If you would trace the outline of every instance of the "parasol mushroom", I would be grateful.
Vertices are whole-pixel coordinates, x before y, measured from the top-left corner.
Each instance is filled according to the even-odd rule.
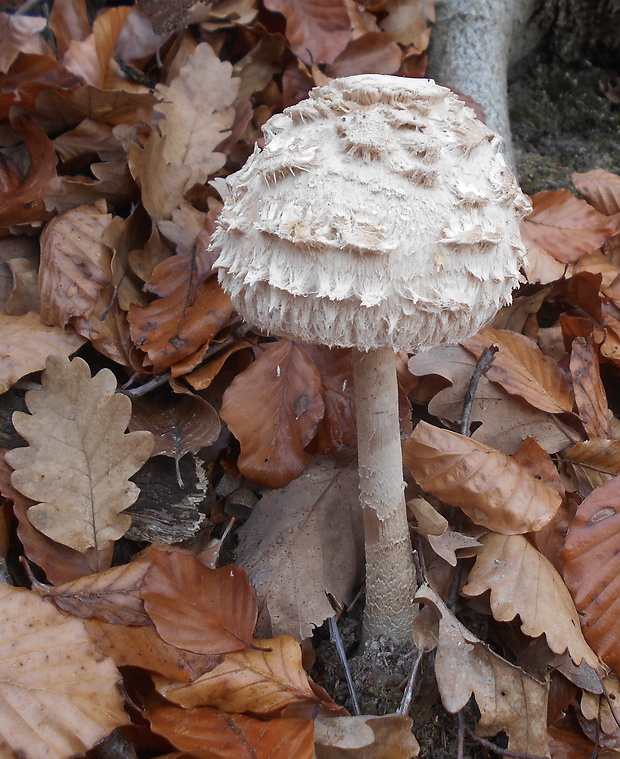
[[[405,503],[394,352],[420,350],[469,338],[510,301],[524,256],[518,224],[530,207],[498,151],[500,140],[449,90],[428,80],[378,75],[363,75],[337,79],[312,91],[308,99],[271,118],[264,126],[265,148],[256,150],[241,170],[216,184],[225,202],[213,240],[221,284],[242,316],[268,333],[306,342],[357,349],[354,364],[361,501],[364,517],[367,589],[364,640],[387,636],[402,642],[410,641],[416,584]]]

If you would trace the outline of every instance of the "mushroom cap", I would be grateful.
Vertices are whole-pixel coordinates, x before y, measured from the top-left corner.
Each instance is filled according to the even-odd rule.
[[[501,141],[451,91],[428,80],[379,75],[362,75],[338,79],[311,91],[309,98],[273,117],[264,125],[265,148],[257,148],[241,170],[214,183],[225,201],[211,245],[220,253],[215,263],[222,286],[244,318],[270,334],[331,346],[415,350],[466,339],[492,318],[500,307],[509,303],[526,253],[519,234],[519,221],[531,208],[498,150]]]

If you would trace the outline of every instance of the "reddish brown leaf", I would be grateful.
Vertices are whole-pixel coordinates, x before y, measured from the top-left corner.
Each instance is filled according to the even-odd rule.
[[[310,442],[324,413],[320,376],[315,364],[299,344],[286,340],[281,340],[269,346],[258,360],[235,378],[224,395],[221,416],[242,446],[238,464],[241,473],[250,480],[272,488],[283,487],[302,472],[306,462],[304,447]]]
[[[49,25],[55,37],[59,58],[63,57],[72,40],[82,41],[91,32],[85,0],[56,0],[51,9],[49,20]]]
[[[609,410],[605,390],[601,380],[598,356],[591,342],[584,337],[578,337],[573,340],[571,352],[570,366],[576,403],[580,417],[589,438],[611,438],[610,422],[608,416]]]
[[[191,752],[202,759],[286,759],[312,759],[314,754],[313,721],[304,719],[274,719],[266,721],[243,715],[228,714],[209,707],[186,709],[174,707],[163,707],[147,711],[145,715],[149,720],[154,731],[165,737],[178,749]]]
[[[609,216],[620,212],[620,176],[603,169],[597,169],[584,173],[571,173],[571,180],[579,192],[599,213]]]
[[[612,477],[620,474],[620,440],[594,439],[574,445],[563,453],[563,459],[571,464],[578,481],[582,495],[587,495],[593,490],[606,482]]]
[[[573,411],[573,397],[566,377],[553,359],[544,355],[538,346],[527,337],[507,330],[501,330],[485,327],[474,336],[462,342],[463,346],[478,358],[487,347],[494,344],[500,348],[486,374],[489,380],[497,382],[510,393],[521,396],[533,406],[547,412],[559,414],[565,411]]]
[[[522,223],[522,233],[535,242],[559,261],[572,264],[584,255],[598,249],[617,228],[617,222],[602,215],[596,211],[588,203],[575,197],[566,189],[553,192],[543,191],[532,197],[533,211]]]
[[[41,33],[47,24],[44,17],[10,14],[2,12],[0,16],[0,38],[3,42],[0,52],[0,72],[6,73],[19,53],[30,53],[41,54],[46,52],[46,44]]]
[[[153,620],[160,635],[168,643],[197,653],[218,654],[242,649],[250,645],[257,616],[256,598],[244,571],[238,567],[228,566],[213,570],[206,567],[193,555],[185,552],[160,550],[154,552],[152,565],[146,575],[142,588],[142,596],[147,612]]]
[[[551,759],[580,759],[591,756],[595,748],[595,744],[585,737],[576,720],[569,720],[566,718],[559,723],[552,725],[548,728],[549,744]]]
[[[331,77],[340,77],[366,73],[387,74],[393,74],[397,72],[401,64],[402,58],[402,49],[386,34],[378,31],[367,33],[350,42],[344,50],[333,63],[326,67],[326,74]]]
[[[526,438],[516,452],[511,457],[536,478],[543,481],[556,489],[561,496],[564,496],[564,490],[560,476],[555,464],[545,449],[540,446],[533,438]]]
[[[403,447],[404,463],[411,471],[421,488],[449,504],[460,507],[475,522],[503,535],[523,533],[540,529],[553,517],[561,502],[561,497],[553,488],[531,475],[513,459],[467,437],[420,422]]]
[[[620,477],[615,477],[592,492],[579,506],[566,538],[564,576],[580,615],[584,636],[593,649],[616,673],[620,673],[620,650],[618,646],[620,635],[620,617],[617,611],[617,605],[620,594]]]
[[[266,0],[265,5],[270,10],[282,13],[287,20],[286,33],[293,53],[307,64],[331,63],[346,46],[351,34],[351,24],[345,0]]]

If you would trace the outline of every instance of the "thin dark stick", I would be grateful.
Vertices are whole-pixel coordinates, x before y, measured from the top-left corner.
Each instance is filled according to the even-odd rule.
[[[459,423],[459,431],[461,435],[470,436],[470,421],[474,398],[479,381],[492,362],[495,354],[500,350],[497,345],[491,345],[484,350],[480,357],[472,374],[466,395],[462,413]]]
[[[400,705],[396,713],[399,714],[404,715],[408,714],[413,694],[414,687],[417,677],[418,672],[424,653],[423,651],[418,651],[415,657],[411,673],[408,679],[407,685]]]
[[[548,758],[538,755],[534,755],[527,753],[523,753],[513,752],[507,749],[503,749],[489,741],[476,735],[473,731],[466,727],[465,726],[465,731],[470,738],[479,744],[501,756],[511,757],[515,759],[546,759]]]
[[[599,710],[599,718],[596,723],[595,729],[595,733],[594,746],[590,759],[597,759],[599,751],[600,741],[600,707]]]
[[[464,755],[464,745],[465,727],[465,723],[462,710],[457,713],[458,723],[457,746],[457,759],[463,759]]]
[[[353,681],[337,624],[335,617],[330,617],[328,621],[329,623],[330,639],[335,645],[344,669],[346,679],[352,703],[352,710],[355,716],[361,715],[361,711],[355,690]]]
[[[125,389],[121,389],[120,392],[130,397],[140,397],[149,393],[150,392],[167,383],[172,372],[168,371],[163,374],[155,376],[147,382],[135,388]]]

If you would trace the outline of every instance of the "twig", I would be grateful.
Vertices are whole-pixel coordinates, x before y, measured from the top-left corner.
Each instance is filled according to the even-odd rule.
[[[361,715],[361,711],[357,697],[353,681],[339,631],[335,617],[330,617],[328,621],[329,623],[330,639],[335,645],[344,669],[346,679],[352,703],[352,710],[355,716]]]
[[[484,350],[480,357],[472,374],[466,395],[463,409],[461,417],[459,421],[459,432],[463,435],[470,436],[470,421],[474,398],[478,384],[482,376],[489,367],[499,349],[497,345],[491,345]]]
[[[130,397],[136,398],[145,395],[163,385],[167,383],[172,373],[169,371],[163,374],[155,376],[147,382],[135,388],[122,388],[120,392]]]
[[[473,731],[466,727],[464,728],[468,736],[477,743],[501,756],[511,757],[515,759],[546,759],[548,758],[538,755],[534,755],[527,753],[522,753],[510,751],[509,749],[504,749],[489,741],[476,735]]]
[[[457,713],[458,723],[457,746],[457,759],[463,759],[464,755],[464,745],[465,727],[465,723],[462,710]]]
[[[396,712],[398,714],[404,715],[408,714],[412,699],[414,686],[417,679],[418,672],[424,653],[423,651],[418,651],[415,657],[411,673],[408,679],[407,685],[399,707]]]

